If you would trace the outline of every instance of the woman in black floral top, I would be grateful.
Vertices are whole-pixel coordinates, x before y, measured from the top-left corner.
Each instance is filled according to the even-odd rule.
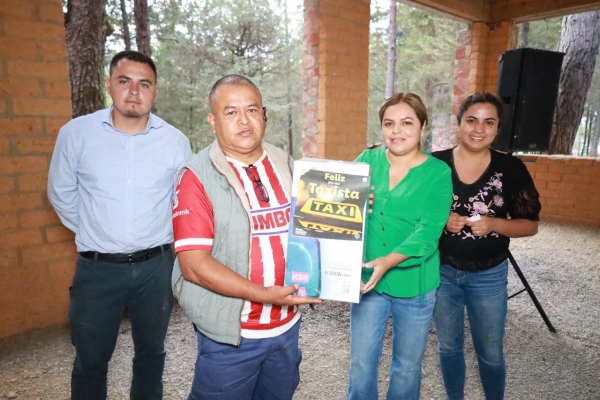
[[[465,363],[464,356],[464,312],[465,306],[478,362],[480,375],[486,399],[504,399],[506,369],[503,352],[504,327],[507,308],[507,257],[510,238],[536,235],[541,206],[531,177],[522,161],[510,155],[491,150],[490,146],[497,135],[503,103],[491,93],[476,93],[465,100],[457,115],[461,143],[455,148],[432,154],[445,162],[452,168],[453,201],[450,215],[439,243],[441,260],[441,283],[436,296],[436,303],[433,317],[437,333],[441,371],[447,395],[450,400],[464,398]]]

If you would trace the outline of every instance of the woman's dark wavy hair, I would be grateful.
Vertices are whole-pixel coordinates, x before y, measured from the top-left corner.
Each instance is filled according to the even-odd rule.
[[[487,103],[493,105],[496,109],[498,116],[498,128],[500,128],[500,123],[503,113],[503,109],[504,109],[502,101],[496,96],[488,92],[478,92],[469,96],[461,105],[459,111],[457,115],[457,120],[459,127],[461,123],[462,117],[467,110],[473,105],[478,104]]]

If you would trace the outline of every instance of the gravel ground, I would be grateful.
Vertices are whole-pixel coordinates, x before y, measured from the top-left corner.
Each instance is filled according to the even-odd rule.
[[[557,331],[556,335],[549,332],[526,292],[509,301],[505,347],[508,370],[506,399],[565,400],[600,399],[600,334],[597,328],[600,323],[600,268],[596,262],[600,257],[600,230],[543,222],[536,237],[513,240],[511,251]],[[38,331],[0,340],[0,398],[33,399],[68,399],[70,372],[74,352],[69,340],[69,332],[65,327]],[[305,308],[301,333],[303,360],[301,367],[301,381],[293,400],[314,399],[345,399],[349,354],[349,308],[347,304],[332,301],[319,306],[314,310]],[[168,352],[165,373],[165,399],[185,399],[192,379],[196,345],[192,326],[177,306],[174,311],[167,339]],[[128,320],[124,321],[109,371],[109,399],[127,399],[131,374],[132,345]],[[432,326],[423,366],[421,399],[445,399],[437,363],[435,331]],[[466,385],[467,399],[483,399],[478,377],[476,361],[470,340],[467,334],[467,378]],[[384,398],[390,359],[390,333],[388,329],[379,376],[380,398]],[[512,268],[509,274],[509,293],[517,292],[523,286]]]

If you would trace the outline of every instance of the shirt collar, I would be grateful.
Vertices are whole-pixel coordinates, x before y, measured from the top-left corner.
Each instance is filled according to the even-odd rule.
[[[150,112],[147,124],[144,130],[138,134],[143,134],[148,133],[151,128],[157,129],[162,127],[162,120]],[[118,130],[113,123],[112,117],[113,105],[112,105],[107,109],[107,113],[104,117],[102,122],[107,124],[111,126],[114,130]]]
[[[226,160],[239,168],[246,167],[249,165],[245,163],[234,158],[227,156],[225,156]],[[266,152],[263,148],[263,152],[262,154],[259,158],[258,160],[251,164],[252,165],[256,166],[261,164],[266,156]]]

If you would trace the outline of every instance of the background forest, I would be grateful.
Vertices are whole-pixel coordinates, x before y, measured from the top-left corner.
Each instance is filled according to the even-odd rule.
[[[222,76],[233,73],[247,75],[261,90],[269,117],[266,140],[299,156],[301,140],[302,74],[302,42],[301,25],[302,11],[298,2],[295,7],[282,1],[203,0],[199,1],[175,0],[149,0],[150,10],[149,15],[152,56],[156,63],[159,75],[159,94],[156,107],[157,114],[184,132],[189,138],[195,153],[214,140],[214,136],[206,120],[206,116],[209,112],[207,97],[213,83]],[[107,8],[115,32],[107,40],[106,63],[116,52],[125,48],[121,0],[109,0]],[[126,11],[131,14],[130,4],[126,4]],[[129,30],[134,33],[136,26],[130,25]],[[289,134],[291,129],[293,139],[290,145]]]
[[[251,2],[240,0],[147,0],[151,54],[158,66],[160,88],[156,109],[156,113],[189,136],[195,153],[212,142],[214,137],[206,121],[208,110],[207,95],[212,84],[223,75],[234,73],[246,75],[260,87],[270,117],[266,140],[287,150],[297,158],[301,158],[302,124],[302,0],[259,0]],[[454,63],[457,33],[467,28],[468,24],[397,3],[397,52],[395,91],[410,91],[420,95],[428,107],[430,123],[427,135],[450,136]],[[385,96],[388,37],[389,1],[372,0],[369,74],[369,115],[366,145],[380,141],[377,111]],[[108,0],[106,7],[111,29],[106,41],[105,65],[116,52],[129,46],[136,50],[130,32],[136,32],[132,4],[140,0]],[[596,122],[600,111],[600,74],[594,74],[573,149],[573,155],[597,156],[600,125]],[[519,24],[519,47],[530,47],[557,51],[561,36],[561,18]],[[426,138],[425,148],[432,142]]]

